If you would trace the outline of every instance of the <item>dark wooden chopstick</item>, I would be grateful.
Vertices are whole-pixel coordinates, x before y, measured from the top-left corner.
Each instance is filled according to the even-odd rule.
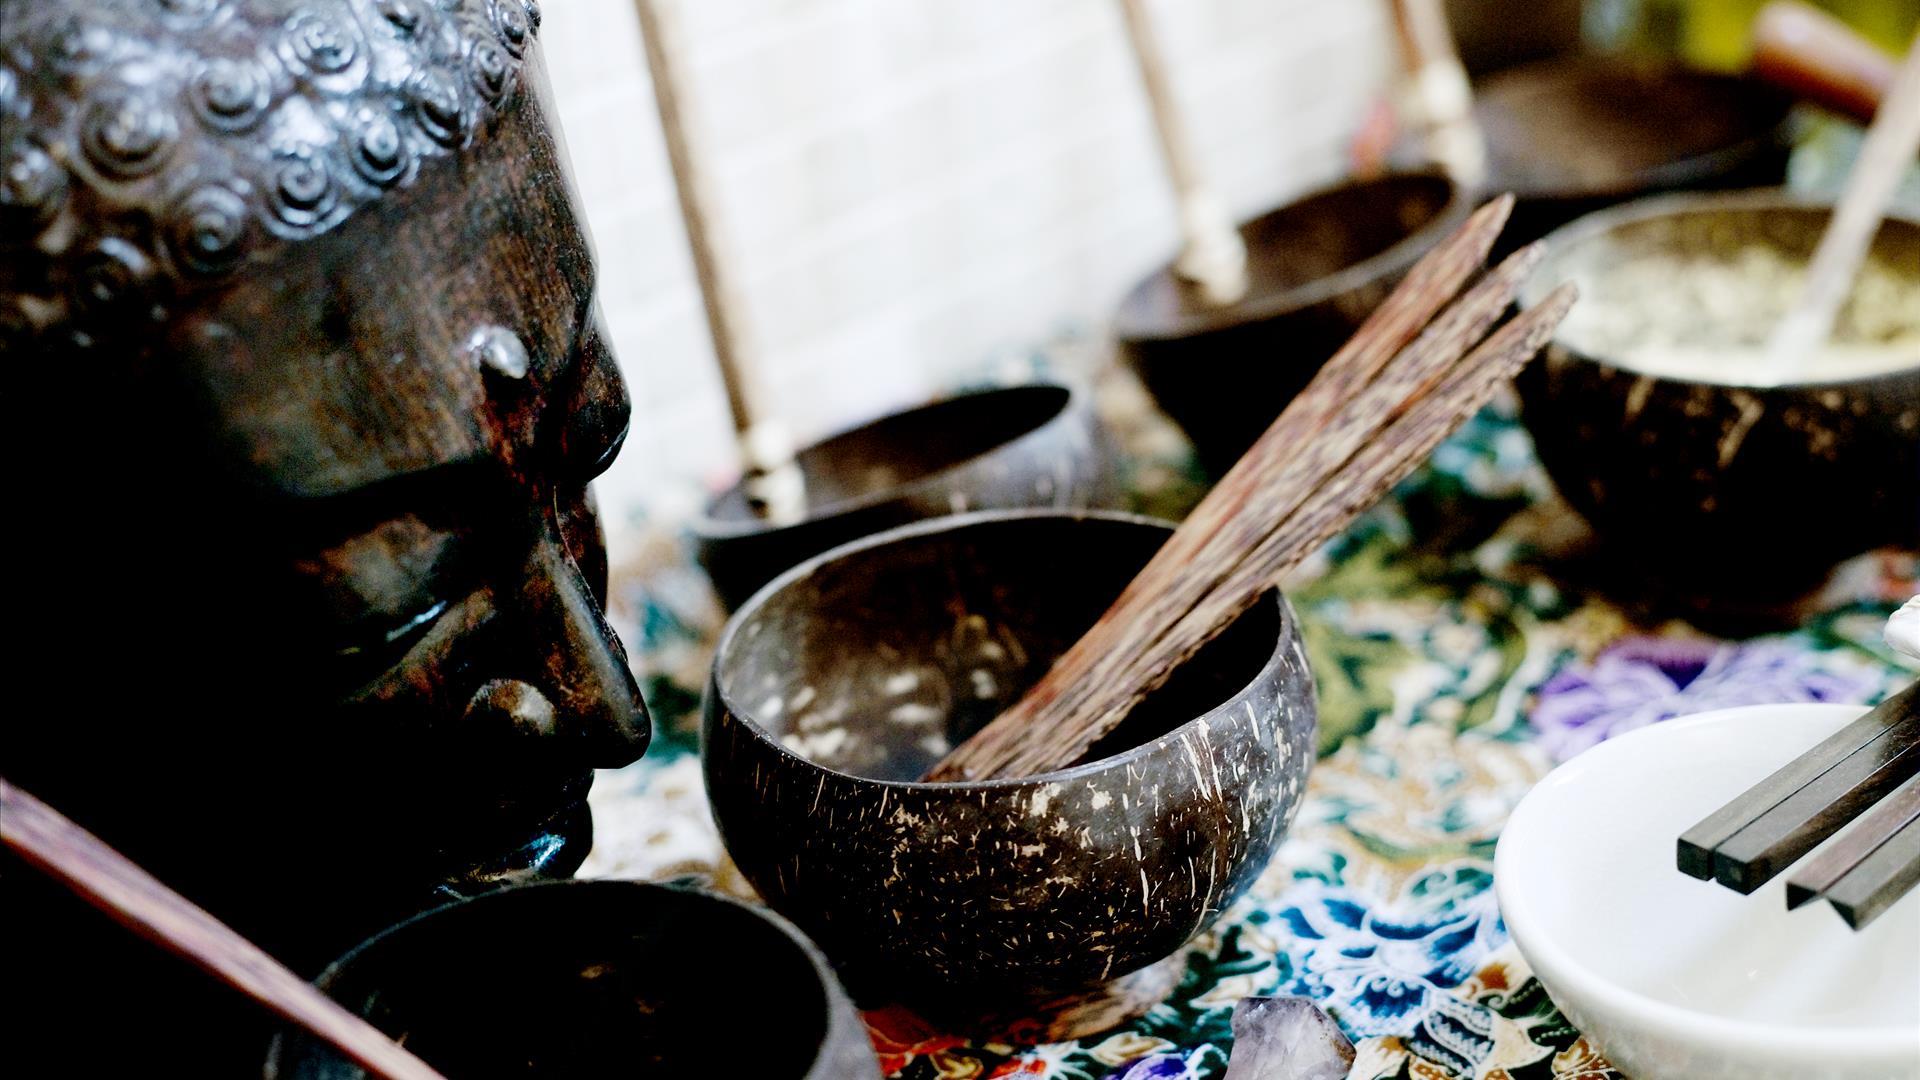
[[[1875,851],[1916,818],[1920,818],[1920,775],[1915,775],[1872,807],[1821,851],[1800,866],[1785,886],[1788,909],[1796,909],[1825,894]]]
[[[1741,893],[1751,893],[1920,770],[1920,709],[1909,708],[1869,742],[1758,817],[1714,849],[1714,878]]]
[[[1920,819],[1913,819],[1870,854],[1828,890],[1825,896],[1836,910],[1855,931],[1865,927],[1920,881]]]
[[[1920,713],[1920,683],[1915,684],[1812,748],[1699,822],[1678,839],[1677,864],[1681,871],[1704,881],[1715,878],[1715,851],[1743,829],[1849,757],[1894,725],[1899,719]]]

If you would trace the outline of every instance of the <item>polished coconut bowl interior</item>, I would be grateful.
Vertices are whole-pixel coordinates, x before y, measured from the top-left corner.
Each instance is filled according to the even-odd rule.
[[[1107,607],[1170,533],[1136,519],[1046,516],[985,519],[901,536],[815,564],[744,609],[723,645],[715,676],[728,706],[796,753],[836,771],[883,780],[915,780],[960,741],[1010,705]],[[1151,740],[1200,716],[1252,682],[1272,656],[1281,630],[1279,608],[1270,593],[1139,706],[1084,759],[1099,760]]]

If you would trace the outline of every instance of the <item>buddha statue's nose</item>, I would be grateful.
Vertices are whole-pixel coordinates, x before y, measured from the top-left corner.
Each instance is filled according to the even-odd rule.
[[[470,701],[466,710],[468,721],[520,737],[539,737],[554,734],[557,730],[554,707],[537,688],[525,682],[511,679],[494,679],[483,684]]]
[[[612,768],[630,763],[646,750],[650,733],[648,713],[621,646],[584,577],[555,536],[536,543],[519,603],[542,670],[522,672],[524,679],[496,679],[482,685],[468,704],[469,715],[479,710],[506,722],[517,735],[552,735],[575,742],[595,767]]]

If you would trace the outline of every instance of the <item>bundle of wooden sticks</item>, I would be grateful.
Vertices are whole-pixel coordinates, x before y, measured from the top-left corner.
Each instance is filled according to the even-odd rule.
[[[1485,206],[1421,262],[1210,493],[1093,627],[1014,705],[950,753],[926,778],[950,781],[1029,775],[1072,764],[1197,651],[1418,465],[1545,344],[1575,298],[1570,284],[1495,330],[1540,255],[1536,245],[1517,252],[1473,284],[1512,208],[1510,195]]]
[[[1865,927],[1920,881],[1920,686],[1918,682],[1806,752],[1694,826],[1678,839],[1678,868],[1691,876],[1720,883],[1744,894],[1753,892],[1851,822],[1851,826],[1828,847],[1803,863],[1786,884],[1786,903],[1793,910],[1823,896],[1854,930]]]

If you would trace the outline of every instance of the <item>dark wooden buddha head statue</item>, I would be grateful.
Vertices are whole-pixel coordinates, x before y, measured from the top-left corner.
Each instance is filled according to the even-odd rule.
[[[4,724],[8,748],[0,768],[270,947],[309,964],[439,895],[525,874],[571,874],[591,841],[584,798],[593,769],[630,763],[647,745],[648,716],[603,609],[608,568],[588,482],[612,461],[626,430],[630,406],[593,301],[594,265],[533,43],[541,16],[532,0],[0,0],[0,355],[10,376],[8,442],[15,501],[7,574],[27,690]]]

